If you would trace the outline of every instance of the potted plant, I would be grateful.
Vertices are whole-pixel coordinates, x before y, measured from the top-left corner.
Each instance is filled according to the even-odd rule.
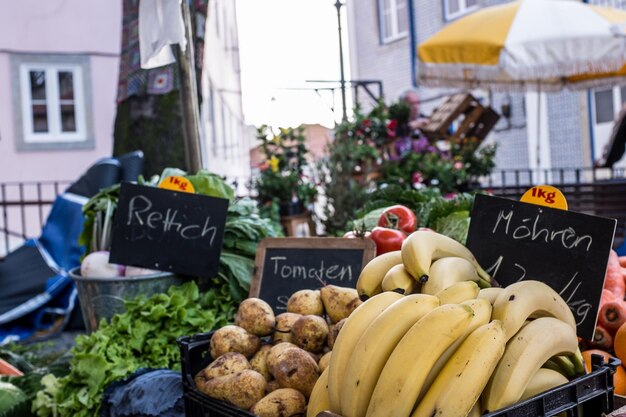
[[[307,206],[313,203],[317,195],[317,188],[315,183],[309,176],[305,175],[307,164],[306,156],[308,152],[306,145],[302,127],[294,128],[280,128],[276,134],[268,126],[264,125],[257,130],[257,137],[261,142],[260,146],[266,160],[261,167],[261,172],[254,184],[259,204],[267,209],[271,210],[271,206],[278,206],[279,216],[289,216],[303,213]]]

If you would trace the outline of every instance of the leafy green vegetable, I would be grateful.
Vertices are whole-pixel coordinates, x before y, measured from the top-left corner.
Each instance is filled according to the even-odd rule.
[[[234,192],[232,188],[226,184],[221,177],[206,170],[201,170],[193,175],[184,175],[193,185],[196,193],[214,197],[225,198],[232,202],[234,198]]]
[[[12,384],[7,382],[0,382],[0,417],[3,417],[13,415],[20,415],[20,410],[28,409],[27,398],[25,394],[19,388]]]
[[[217,286],[201,294],[194,281],[183,285],[171,287],[166,294],[158,294],[148,298],[142,296],[126,303],[126,312],[113,317],[110,324],[102,320],[99,330],[91,334],[77,337],[75,346],[71,351],[70,373],[64,377],[46,376],[43,390],[38,393],[32,407],[40,417],[56,416],[89,417],[98,417],[104,388],[110,383],[125,377],[142,367],[179,369],[179,351],[176,341],[177,337],[208,331],[224,325],[232,320],[235,309],[228,289]]]
[[[465,244],[469,227],[470,219],[468,211],[459,211],[451,213],[447,216],[437,218],[435,222],[434,229],[438,232],[448,236],[464,244]]]

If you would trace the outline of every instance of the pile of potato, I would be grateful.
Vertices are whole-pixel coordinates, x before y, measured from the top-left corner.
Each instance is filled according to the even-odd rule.
[[[328,285],[318,290],[302,290],[295,293],[288,299],[287,312],[275,316],[269,304],[257,298],[246,299],[240,304],[235,319],[235,324],[226,326],[215,331],[210,342],[210,353],[214,361],[195,376],[196,387],[208,396],[228,402],[261,417],[281,417],[304,413],[309,396],[320,374],[328,365],[333,344],[344,321],[361,302],[355,289]]]

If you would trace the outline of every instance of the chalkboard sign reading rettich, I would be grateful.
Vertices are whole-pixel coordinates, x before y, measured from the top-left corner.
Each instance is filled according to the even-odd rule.
[[[592,340],[609,256],[616,227],[616,220],[483,195],[477,195],[474,202],[468,236],[467,245],[483,268],[488,272],[503,286],[525,279],[539,280],[547,284],[560,294],[570,307],[577,321],[578,335]]]
[[[369,239],[315,238],[268,238],[260,242],[255,263],[256,272],[251,285],[250,297],[258,297],[269,303],[277,314],[285,311],[288,298],[293,293],[302,289],[318,289],[327,284],[355,288],[358,277],[363,267],[375,256],[375,244]]]
[[[195,276],[211,277],[217,275],[229,200],[201,195],[167,190],[127,183],[122,183],[119,200],[114,222],[110,261],[114,263],[137,266]]]

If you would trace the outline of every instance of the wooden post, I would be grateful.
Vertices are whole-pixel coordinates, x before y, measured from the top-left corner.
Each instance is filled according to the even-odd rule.
[[[187,169],[191,173],[195,173],[203,167],[202,160],[200,139],[200,123],[198,94],[195,68],[194,41],[191,18],[189,7],[187,0],[182,0],[181,5],[182,13],[187,41],[185,50],[181,49],[178,60],[180,75],[180,94],[183,125],[183,136]]]

